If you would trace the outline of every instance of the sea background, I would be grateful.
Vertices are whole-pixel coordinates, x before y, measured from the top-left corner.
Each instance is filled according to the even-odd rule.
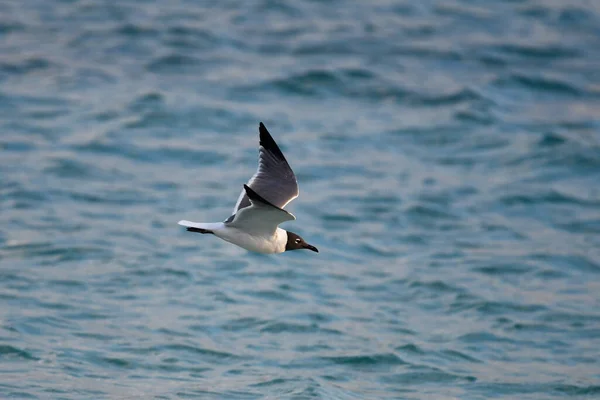
[[[600,397],[600,2],[591,0],[435,1],[165,1],[5,0],[0,3],[0,398],[7,399],[552,399]],[[304,251],[268,256],[253,254],[213,237],[186,233],[177,220],[220,221],[229,216],[241,188],[257,166],[258,122],[265,122],[297,174],[302,195],[289,206],[298,220],[284,224],[320,249],[320,254]]]

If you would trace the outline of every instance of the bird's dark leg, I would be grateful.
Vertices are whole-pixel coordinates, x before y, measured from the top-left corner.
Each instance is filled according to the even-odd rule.
[[[214,232],[210,230],[199,228],[191,227],[187,227],[187,231],[199,233],[206,234],[214,234]]]

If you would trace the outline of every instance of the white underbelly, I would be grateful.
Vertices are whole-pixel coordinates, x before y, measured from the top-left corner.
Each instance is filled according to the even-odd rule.
[[[214,231],[214,234],[224,240],[250,251],[266,254],[280,253],[285,250],[285,245],[282,246],[277,239],[277,234],[270,237],[253,236],[235,228],[228,227],[224,229]]]

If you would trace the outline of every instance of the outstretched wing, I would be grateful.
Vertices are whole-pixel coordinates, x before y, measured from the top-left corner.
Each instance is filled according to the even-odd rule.
[[[292,170],[280,149],[262,122],[259,125],[260,143],[258,169],[247,184],[253,191],[260,194],[266,201],[279,208],[283,208],[290,202],[298,196],[299,190],[296,178]],[[242,209],[250,206],[251,203],[246,191],[244,189],[240,195],[233,211],[234,215]]]
[[[256,236],[270,237],[274,234],[279,224],[283,222],[296,219],[294,215],[272,204],[258,194],[251,188],[247,185],[244,185],[244,192],[250,201],[250,206],[242,208],[234,215],[232,220],[226,223],[227,226],[234,227]]]

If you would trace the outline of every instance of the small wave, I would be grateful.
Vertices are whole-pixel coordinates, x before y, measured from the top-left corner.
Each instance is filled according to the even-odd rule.
[[[170,48],[188,52],[200,49],[204,51],[217,47],[224,40],[220,37],[216,36],[209,30],[199,29],[195,27],[183,25],[178,25],[169,27],[163,40],[164,44]]]
[[[127,107],[129,111],[136,113],[148,111],[154,111],[163,107],[165,103],[165,99],[164,95],[160,92],[150,91],[143,94],[138,95]]]
[[[467,343],[509,343],[516,344],[516,341],[508,337],[504,336],[499,336],[490,332],[474,332],[463,335],[458,338],[459,341]]]
[[[94,140],[74,147],[78,150],[93,153],[105,154],[128,158],[132,160],[153,163],[160,161],[161,163],[170,162],[186,163],[187,166],[191,161],[195,165],[213,165],[217,164],[223,160],[225,156],[214,151],[207,151],[175,146],[162,146],[142,147],[131,144],[119,143],[106,143],[102,141]]]
[[[401,353],[406,353],[404,354],[415,356],[415,355],[420,356],[426,354],[426,352],[418,346],[414,344],[409,344],[401,346],[395,348],[395,350]]]
[[[438,93],[429,95],[421,94],[414,94],[407,99],[408,103],[416,105],[427,106],[442,106],[458,104],[468,102],[480,101],[485,99],[479,93],[468,88],[462,88],[449,93]]]
[[[514,315],[525,314],[535,314],[541,312],[546,311],[547,307],[543,305],[533,304],[526,304],[505,302],[485,301],[476,305],[477,312],[487,315],[497,315],[510,314]]]
[[[27,29],[27,25],[24,24],[15,20],[11,20],[7,19],[6,20],[0,21],[0,34],[2,34],[6,35],[12,33],[21,32]]]
[[[388,353],[383,353],[379,354],[358,355],[352,356],[342,356],[320,357],[324,361],[336,364],[358,367],[365,366],[378,366],[401,365],[406,365],[409,364],[394,354]]]
[[[460,61],[464,59],[464,52],[450,48],[448,46],[438,45],[424,46],[426,45],[414,46],[409,46],[403,45],[393,49],[393,53],[398,55],[415,57],[423,60],[450,61]]]
[[[215,350],[191,345],[179,344],[172,344],[163,346],[157,347],[156,346],[155,350],[164,350],[177,352],[192,353],[208,356],[220,359],[226,359],[239,358],[232,353]]]
[[[244,294],[248,295],[255,298],[259,298],[269,300],[287,302],[294,302],[298,301],[293,297],[281,291],[273,290],[268,290],[264,289],[266,290],[248,291],[244,292]]]
[[[10,345],[0,345],[0,359],[4,359],[4,360],[17,358],[25,360],[36,361],[40,359],[35,356],[30,352]]]
[[[200,60],[197,58],[192,56],[180,54],[171,54],[165,56],[159,57],[147,64],[146,68],[149,72],[165,74],[172,73],[180,73],[182,69],[194,67],[200,65]]]
[[[462,352],[455,350],[444,350],[440,352],[442,356],[452,361],[456,360],[461,361],[465,361],[473,363],[482,363],[483,361],[479,359],[470,356]]]
[[[438,205],[430,204],[414,204],[407,207],[404,212],[408,218],[413,219],[417,222],[431,221],[429,222],[444,220],[454,220],[459,221],[457,216]]]
[[[115,34],[138,39],[139,38],[153,38],[158,36],[160,32],[153,27],[146,25],[136,24],[130,22],[119,25],[115,30]]]
[[[171,267],[166,266],[157,268],[150,268],[146,265],[142,266],[144,267],[134,269],[129,272],[133,276],[145,277],[155,279],[163,277],[170,277],[179,278],[187,280],[191,280],[193,277],[189,271],[182,269]]]
[[[531,272],[534,268],[532,266],[519,264],[515,263],[500,263],[498,264],[490,265],[478,267],[473,268],[473,270],[492,276],[520,275],[526,274]]]
[[[316,43],[302,44],[296,47],[292,52],[292,54],[300,56],[307,55],[325,55],[329,56],[336,55],[348,55],[356,53],[357,51],[354,47],[345,40],[341,41],[332,40],[330,41]]]
[[[289,93],[304,95],[316,95],[325,90],[332,90],[337,91],[342,89],[343,84],[336,74],[322,70],[313,70],[297,75],[272,81],[267,85],[277,89]]]
[[[582,94],[581,90],[572,84],[560,80],[556,78],[552,78],[539,76],[536,77],[523,75],[514,75],[513,79],[520,84],[531,89],[545,91],[575,95],[580,95]]]
[[[326,214],[321,217],[326,221],[334,223],[336,222],[347,223],[356,223],[360,221],[360,218],[355,215],[349,214]]]
[[[67,178],[89,179],[98,175],[98,171],[95,165],[87,163],[71,158],[60,158],[52,161],[50,166],[44,168],[44,173],[53,174],[60,177]]]
[[[435,293],[463,293],[465,290],[458,288],[454,287],[442,281],[438,280],[434,280],[432,281],[414,281],[409,284],[409,287],[414,288],[422,288]]]
[[[564,223],[557,224],[560,228],[566,231],[574,233],[591,234],[600,234],[600,219],[587,219],[583,220],[577,220]]]
[[[3,257],[12,258],[33,258],[50,259],[54,262],[64,262],[76,260],[105,258],[108,254],[106,248],[91,246],[60,246],[51,242],[27,242],[16,244],[8,244],[0,249],[0,253]]]
[[[0,62],[0,77],[2,74],[13,75],[25,75],[34,72],[45,70],[50,68],[53,64],[49,60],[42,58],[32,57],[34,58],[28,58],[19,62]]]
[[[109,357],[98,357],[95,361],[100,363],[105,364],[110,367],[114,367],[122,369],[131,369],[136,367],[136,364],[133,362],[123,358]]]
[[[24,317],[14,321],[12,325],[15,330],[21,334],[44,336],[48,335],[51,332],[74,332],[80,330],[78,324],[62,316],[42,315],[44,316]],[[44,311],[44,314],[48,314],[48,311]]]
[[[552,132],[552,133],[544,133],[538,142],[539,147],[554,147],[559,146],[567,142],[569,139],[560,134]]]
[[[395,99],[405,104],[427,107],[441,107],[457,104],[490,101],[479,92],[466,87],[462,87],[450,92],[427,93],[405,88],[394,82],[384,79],[371,70],[359,68],[342,68],[330,70],[311,70],[265,82],[256,85],[235,89],[243,92],[252,91],[262,92],[275,90],[290,94],[313,97],[320,97],[335,94],[348,97],[370,101],[375,101]]]
[[[280,378],[273,378],[275,379],[270,379],[270,380],[252,384],[248,385],[251,387],[266,387],[285,384],[291,380]]]
[[[525,304],[485,300],[480,297],[472,295],[466,292],[459,293],[449,307],[449,311],[453,313],[460,313],[466,311],[474,310],[483,315],[504,315],[535,314],[540,312],[547,311],[547,307],[543,305],[533,304]]]
[[[332,70],[320,69],[314,69],[263,82],[249,87],[239,87],[236,91],[254,91],[258,92],[273,91],[312,97],[319,97],[331,94],[337,94],[356,98],[379,99],[392,95],[396,97],[404,97],[407,93],[390,83],[383,86],[373,71],[360,68],[341,68]]]
[[[220,328],[227,331],[238,332],[247,330],[251,330],[255,328],[260,327],[267,324],[268,322],[264,320],[253,317],[246,317],[228,321],[222,324]]]
[[[598,201],[585,199],[571,195],[555,190],[549,189],[551,190],[542,190],[532,193],[506,194],[499,197],[499,201],[507,206],[526,205],[556,204],[561,205],[572,205],[596,207],[600,204]]]
[[[42,203],[46,202],[48,199],[48,193],[32,190],[21,188],[20,186],[16,186],[9,189],[5,195],[4,200],[13,200],[13,209],[34,209],[38,207]]]
[[[600,263],[594,261],[590,258],[580,255],[569,255],[546,253],[540,253],[536,254],[532,254],[529,258],[535,261],[539,261],[560,268],[564,271],[575,270],[597,273],[600,273]]]
[[[398,246],[393,244],[391,245],[387,245],[376,240],[372,240],[368,243],[364,243],[360,245],[360,251],[364,252],[382,257],[397,258],[399,255]]]
[[[540,323],[524,322],[520,322],[518,323],[514,323],[510,326],[506,328],[508,332],[509,331],[514,331],[527,333],[531,333],[544,334],[562,332],[564,329],[557,329],[547,324]]]
[[[546,60],[553,59],[561,60],[567,58],[572,58],[580,56],[580,52],[574,48],[569,48],[558,45],[531,45],[515,43],[513,44],[503,44],[495,47],[499,52],[512,55],[517,55],[526,58],[534,58]]]
[[[423,382],[430,382],[438,384],[441,382],[452,382],[456,381],[473,382],[477,380],[475,376],[465,376],[448,373],[440,370],[431,370],[427,371],[420,371],[408,372],[400,374],[395,374],[382,378],[383,381],[387,383],[402,384],[412,384],[415,382],[425,383]]]
[[[546,76],[536,76],[512,73],[510,76],[501,78],[495,80],[494,85],[501,87],[507,87],[516,86],[525,89],[540,92],[576,96],[580,96],[584,93],[580,88],[573,84],[557,78]]]
[[[156,110],[152,111],[148,111],[136,116],[127,119],[123,124],[124,128],[129,129],[148,129],[152,127],[163,126],[172,126],[177,123],[177,121],[174,115],[168,112],[160,110]]]
[[[575,396],[583,396],[596,395],[600,395],[600,385],[587,385],[589,386],[581,385],[561,385],[554,387],[554,390],[564,395]]]
[[[305,324],[282,322],[275,322],[265,325],[261,330],[261,332],[266,333],[312,333],[316,332],[336,335],[340,335],[343,333],[335,329],[322,328],[316,323],[309,324]]]

